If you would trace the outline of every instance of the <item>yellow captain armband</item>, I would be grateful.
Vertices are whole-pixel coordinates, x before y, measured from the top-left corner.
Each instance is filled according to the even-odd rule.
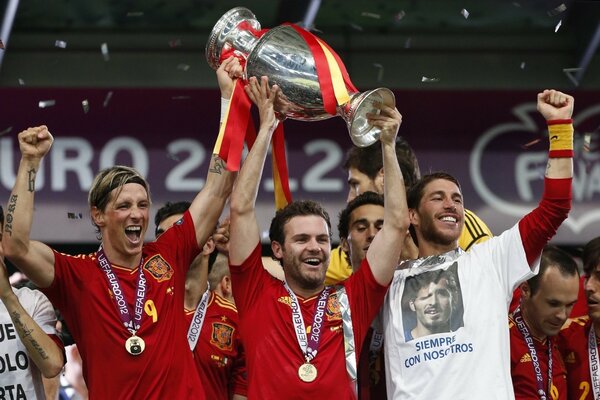
[[[549,139],[549,158],[568,158],[573,157],[573,127],[571,119],[566,119],[562,120],[554,120],[548,121]]]

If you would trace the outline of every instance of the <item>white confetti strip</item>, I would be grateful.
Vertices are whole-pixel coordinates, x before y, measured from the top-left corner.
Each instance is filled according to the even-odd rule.
[[[463,8],[461,11],[461,15],[466,19],[468,19],[468,18],[470,14],[467,10]]]
[[[108,46],[106,42],[101,44],[101,53],[105,62],[110,60],[110,56]]]
[[[67,42],[65,41],[60,40],[56,40],[55,43],[55,47],[62,48],[64,48],[63,49],[67,47]]]
[[[554,31],[555,31],[556,34],[560,28],[562,24],[562,20],[560,20],[555,27]]]
[[[108,105],[113,95],[113,91],[109,91],[106,95],[104,100],[103,102],[103,106],[105,109]]]
[[[363,12],[362,11],[361,16],[376,19],[381,19],[381,15],[376,13],[368,12]]]
[[[43,100],[38,103],[39,108],[46,108],[54,106],[56,104],[55,100],[51,99],[49,100]]]
[[[85,98],[82,102],[82,107],[85,114],[87,114],[89,111],[89,101],[86,99]]]
[[[438,82],[441,80],[438,78],[431,78],[423,76],[421,82],[426,83],[433,83]]]

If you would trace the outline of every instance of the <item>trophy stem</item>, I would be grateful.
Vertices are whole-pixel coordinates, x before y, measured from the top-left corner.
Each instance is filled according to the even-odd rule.
[[[386,88],[378,88],[364,92],[359,92],[351,94],[350,101],[338,107],[338,113],[346,122],[351,139],[354,144],[359,147],[366,147],[376,142],[380,138],[381,130],[369,124],[366,113],[380,114],[378,104],[382,104],[394,108],[395,106],[395,98],[393,92]]]

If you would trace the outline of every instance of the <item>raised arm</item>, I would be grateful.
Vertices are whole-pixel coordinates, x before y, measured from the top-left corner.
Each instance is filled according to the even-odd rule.
[[[245,261],[260,241],[259,227],[256,219],[255,206],[257,195],[265,161],[272,135],[278,123],[273,109],[273,105],[279,89],[275,86],[269,89],[267,77],[262,77],[260,83],[253,76],[246,88],[246,92],[259,109],[260,121],[260,128],[253,146],[242,166],[231,197],[230,211],[231,227],[230,232],[229,259],[231,265],[238,265]]]
[[[194,222],[197,241],[200,247],[202,247],[214,230],[215,226],[230,195],[236,174],[231,172],[226,169],[224,161],[217,155],[213,154],[208,171],[206,183],[202,189],[191,203],[189,210]],[[237,59],[231,56],[221,64],[217,71],[217,78],[221,92],[222,103],[222,107],[226,107],[228,102],[231,97],[236,79],[240,77],[242,73],[242,69]]]
[[[21,157],[14,186],[8,201],[3,240],[3,245],[6,256],[39,287],[45,288],[51,284],[54,278],[54,256],[52,250],[46,245],[40,242],[30,240],[30,235],[33,218],[35,183],[42,159],[49,151],[53,142],[53,138],[46,126],[30,128],[19,133],[18,138],[21,153]]]
[[[40,326],[24,308],[10,286],[4,261],[0,257],[0,299],[4,304],[16,331],[21,341],[25,347],[29,357],[46,378],[53,378],[59,374],[64,364],[64,358],[62,350],[57,344]],[[52,306],[48,300],[44,298],[46,304],[40,304],[37,306],[40,310],[40,316],[45,319],[46,324],[52,321],[56,322]]]
[[[409,223],[405,186],[403,178],[395,151],[395,140],[402,118],[398,110],[386,106],[382,106],[380,115],[370,115],[369,120],[374,126],[378,127],[383,131],[380,138],[383,158],[384,180],[384,220],[382,228],[376,235],[366,254],[373,274],[378,283],[382,285],[388,285],[392,278],[395,269],[398,264],[405,237],[408,231]]]
[[[537,208],[519,221],[519,229],[528,262],[531,267],[541,253],[543,248],[554,235],[561,224],[567,217],[571,207],[571,190],[573,171],[573,127],[571,118],[574,106],[574,97],[555,90],[546,90],[537,95],[537,108],[548,124],[550,149],[544,183],[544,191],[542,199]]]

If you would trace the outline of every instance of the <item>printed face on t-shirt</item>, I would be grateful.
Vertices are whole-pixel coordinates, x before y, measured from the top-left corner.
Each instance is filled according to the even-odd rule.
[[[419,325],[431,333],[440,332],[445,332],[449,331],[449,322],[452,311],[452,295],[448,287],[448,283],[447,279],[443,278],[437,282],[431,282],[427,285],[419,289],[415,298],[411,303],[411,309],[416,313],[417,323]]]
[[[322,217],[315,215],[303,215],[291,218],[284,226],[284,242],[275,252],[275,257],[281,259],[287,282],[294,283],[305,289],[315,289],[321,287],[324,283],[326,271],[328,266],[331,247],[329,230],[326,222]]]

